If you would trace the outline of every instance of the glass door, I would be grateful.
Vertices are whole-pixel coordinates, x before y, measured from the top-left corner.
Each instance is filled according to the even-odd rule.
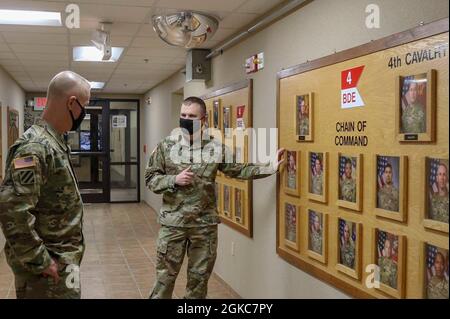
[[[111,202],[136,202],[140,201],[139,154],[139,100],[110,100],[110,117],[109,121],[110,129],[109,147],[110,157],[110,196]]]
[[[71,148],[71,157],[74,168],[79,184],[80,191],[84,202],[89,203],[110,202],[109,183],[109,156],[108,134],[109,128],[107,119],[109,118],[108,113],[108,101],[102,100],[92,100],[86,108],[86,115],[80,127],[75,131],[68,133],[68,141]]]

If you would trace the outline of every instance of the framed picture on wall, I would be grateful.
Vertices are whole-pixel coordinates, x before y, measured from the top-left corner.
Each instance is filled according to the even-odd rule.
[[[232,108],[231,106],[228,106],[223,108],[223,127],[224,137],[227,138],[231,137],[232,135],[232,127],[231,120],[232,112],[231,114]]]
[[[393,297],[399,298],[403,298],[404,294],[404,278],[405,242],[406,241],[405,236],[395,234],[376,228],[374,232],[375,243],[374,244],[374,262],[379,268],[379,287],[378,289]]]
[[[221,119],[222,119],[220,107],[220,100],[214,100],[213,103],[213,107],[212,114],[213,112],[212,123],[212,127],[216,129],[221,130]]]
[[[232,198],[231,199],[232,193],[232,187],[227,185],[223,185],[223,198],[222,196],[223,203],[223,207],[222,209],[223,215],[229,218],[231,218],[231,214],[232,210],[231,202]]]
[[[337,258],[336,269],[341,272],[359,281],[361,273],[361,241],[362,237],[361,224],[342,218],[338,218],[337,231],[338,237],[336,242],[337,253],[338,251]]]
[[[397,77],[396,96],[396,125],[397,139],[402,142],[430,142],[435,140],[435,131],[436,85],[436,70],[430,70],[427,72]]]
[[[425,206],[423,210],[424,212],[424,226],[428,228],[448,233],[449,231],[449,181],[448,176],[449,160],[445,159],[426,157],[425,160],[425,201],[424,199]]]
[[[375,196],[375,215],[391,219],[402,222],[406,221],[406,216],[407,184],[407,156],[396,156],[376,155],[374,160],[376,165],[375,173],[376,173],[374,189],[376,193]]]
[[[19,112],[16,110],[8,106],[7,109],[7,145],[8,149],[12,146],[19,137]]]
[[[423,299],[449,299],[449,252],[448,248],[442,248],[426,242],[423,247],[423,253],[421,256],[421,261],[423,272]]]
[[[283,186],[285,193],[291,195],[296,196],[300,196],[300,155],[301,155],[300,151],[292,150],[286,150],[285,152],[286,164],[283,175]]]
[[[326,264],[327,260],[327,215],[323,213],[319,212],[315,210],[309,209],[308,212],[308,246],[307,255],[311,258]]]
[[[338,156],[338,198],[337,205],[339,206],[357,211],[361,211],[362,203],[362,154],[355,155],[343,154],[339,153]]]
[[[3,179],[2,177],[2,173],[3,169],[2,170],[3,155],[2,142],[2,138],[0,138],[0,183],[1,183]],[[0,132],[2,132],[2,126],[3,122],[2,121],[2,103],[0,100]]]
[[[282,239],[283,242],[286,247],[299,252],[299,218],[300,208],[296,205],[289,202],[285,202],[283,206],[283,213],[281,217],[281,221]]]
[[[240,224],[244,224],[245,208],[245,195],[243,190],[235,187],[234,190],[234,218],[236,222]]]
[[[308,177],[308,195],[309,199],[325,203],[327,202],[328,175],[328,153],[324,152],[308,152],[308,169],[307,173]]]
[[[240,133],[244,131],[236,131],[234,137],[234,162],[237,163],[247,163],[248,161],[248,137],[243,134]]]
[[[297,141],[313,141],[313,124],[314,126],[313,117],[313,93],[307,93],[309,94],[297,95],[295,98],[296,113],[295,120],[295,124],[297,139]]]

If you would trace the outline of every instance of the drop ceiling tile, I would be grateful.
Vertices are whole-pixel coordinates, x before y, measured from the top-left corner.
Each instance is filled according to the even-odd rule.
[[[92,37],[91,34],[71,34],[70,37],[70,45],[73,46],[91,46],[93,45],[91,41]],[[129,45],[131,41],[131,37],[123,36],[111,35],[111,45],[117,47],[125,47]]]
[[[80,4],[80,10],[83,20],[108,21],[121,22],[136,23],[140,23],[144,21],[144,19],[149,11],[149,8],[137,7],[129,5],[119,6],[102,5],[92,4]]]
[[[125,64],[123,63],[130,64],[136,64],[145,66],[146,62],[143,60],[147,57],[145,56],[133,56],[125,55],[121,60],[121,64]],[[150,57],[152,58],[148,58],[148,63],[169,63],[178,58],[168,57]]]
[[[235,11],[238,13],[248,13],[263,14],[267,12],[269,10],[277,5],[282,3],[285,0],[249,0],[241,6]]]
[[[133,55],[138,56],[145,56],[149,58],[153,57],[154,56],[171,57],[175,58],[176,57],[182,57],[186,55],[187,50],[183,49],[175,48],[160,49],[146,48],[129,48],[126,53],[126,55],[133,56]]]
[[[8,51],[0,51],[0,59],[14,59],[15,57],[15,56],[12,52]]]
[[[26,71],[25,70],[22,65],[18,64],[14,64],[16,65],[3,65],[3,66],[7,71],[11,73],[12,72],[24,71],[22,72]]]
[[[186,9],[195,10],[199,10],[206,11],[204,10],[225,11],[232,11],[247,1],[245,0],[238,0],[216,1],[194,0],[186,0],[182,1],[178,0],[161,0],[157,3],[157,7],[168,8]]]
[[[20,52],[16,53],[17,57],[22,61],[32,60],[37,62],[35,63],[39,63],[39,61],[68,61],[68,52],[61,54],[50,52],[52,53],[44,53],[24,52]]]
[[[258,17],[258,14],[248,13],[232,13],[224,18],[220,23],[223,28],[234,28],[238,29],[248,24],[254,20]]]
[[[17,0],[1,0],[0,6],[2,9],[17,10],[29,10],[44,11],[48,11],[65,12],[66,4],[61,2],[47,1],[33,1],[27,0],[29,1]]]
[[[127,6],[127,5],[134,6],[149,7],[153,6],[156,1],[157,0],[77,0],[76,3],[83,4],[85,3],[90,4],[108,5]],[[67,2],[67,0],[54,0],[52,1],[63,2]]]
[[[42,53],[63,54],[67,54],[68,52],[68,46],[45,45],[31,44],[9,44],[10,48],[16,53]]]
[[[235,28],[219,28],[215,34],[211,39],[211,41],[216,41],[220,42],[223,41],[239,30]]]
[[[4,59],[0,59],[0,65],[4,67],[7,66],[11,66],[20,65],[20,61],[17,59],[13,58],[9,59],[5,58]]]
[[[34,60],[32,56],[30,56],[25,59],[21,60],[21,63],[25,68],[37,66],[46,67],[51,67],[68,68],[69,66],[69,61],[68,59],[62,60]]]
[[[61,34],[55,34],[41,33],[33,32],[35,33],[13,32],[3,32],[4,39],[11,44],[38,44],[43,45],[41,44],[60,45],[67,45],[68,41],[67,40],[67,35]]]
[[[165,42],[161,39],[160,38],[146,37],[136,37],[133,41],[131,45],[131,47],[136,48],[172,48],[174,47],[170,45]]]

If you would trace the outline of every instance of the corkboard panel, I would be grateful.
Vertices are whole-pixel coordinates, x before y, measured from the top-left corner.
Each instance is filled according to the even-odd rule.
[[[293,197],[285,193],[278,177],[277,196],[277,253],[288,262],[352,296],[362,298],[390,298],[394,295],[372,288],[368,288],[365,283],[370,273],[365,272],[367,266],[373,263],[375,252],[375,228],[400,236],[403,245],[404,259],[399,271],[404,274],[399,286],[404,288],[396,297],[413,298],[423,298],[423,246],[425,242],[447,249],[449,245],[448,232],[426,229],[424,220],[425,196],[424,157],[448,159],[448,123],[448,75],[448,18],[372,42],[355,48],[278,72],[278,96],[277,125],[279,129],[279,146],[291,150],[301,151],[300,185],[300,197]],[[396,132],[396,82],[400,76],[424,73],[436,69],[436,117],[434,142],[398,142]],[[376,154],[390,156],[407,157],[405,173],[405,218],[404,222],[375,215],[375,190],[377,179],[375,158]],[[362,159],[361,212],[338,206],[338,154],[361,154]],[[361,243],[360,247],[361,269],[360,279],[356,279],[337,270],[338,254],[336,242],[339,217],[361,224]],[[327,243],[329,248],[326,265],[307,257],[308,238],[308,225],[306,212],[309,208],[328,215]],[[328,201],[323,203],[308,199],[307,153],[311,152],[328,152]],[[297,142],[295,132],[295,95],[314,93],[314,142]],[[299,253],[285,246],[280,227],[283,206],[286,200],[300,207],[300,232]],[[364,65],[357,87],[366,106],[350,109],[341,109],[341,72]],[[437,48],[441,51],[441,57],[406,65],[405,54],[429,49],[433,51]],[[368,140],[367,146],[340,146],[335,144],[335,136],[366,135]],[[367,126],[364,132],[336,132],[336,123],[366,121]],[[403,63],[391,68],[387,65],[392,57],[400,57]]]
[[[230,178],[219,172],[216,178],[216,182],[220,185],[219,200],[221,204],[218,210],[221,221],[225,224],[239,232],[251,238],[253,235],[253,209],[252,198],[253,200],[252,182]],[[207,107],[209,127],[213,127],[213,106],[214,102],[219,103],[219,127],[222,131],[222,137],[225,144],[234,150],[234,146],[237,145],[235,138],[225,138],[223,134],[223,111],[225,107],[231,107],[231,117],[230,122],[232,128],[236,128],[238,106],[245,106],[243,116],[244,123],[246,128],[252,128],[252,98],[253,94],[252,85],[252,80],[247,80],[218,89],[202,97],[205,102]],[[243,191],[242,199],[244,208],[241,222],[238,222],[235,217],[235,189],[239,189]],[[224,185],[231,186],[231,191],[230,195],[231,203],[231,216],[224,216],[222,209],[224,202],[223,193]],[[250,156],[251,138],[246,138],[242,146],[245,162],[251,162]]]

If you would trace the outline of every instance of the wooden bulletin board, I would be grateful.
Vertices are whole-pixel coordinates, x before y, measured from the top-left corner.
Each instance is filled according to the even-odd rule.
[[[245,130],[252,127],[252,98],[253,94],[252,85],[252,79],[221,88],[202,97],[206,104],[208,115],[208,124],[211,129],[215,127],[219,130],[224,142],[229,148],[233,150],[233,156],[236,157],[236,149],[238,149],[238,158],[242,156],[242,160],[237,162],[250,162],[250,137],[244,138],[241,143],[234,136],[226,137],[224,135],[226,123],[230,123],[228,127],[235,129],[240,126]],[[216,181],[216,192],[219,216],[222,222],[237,231],[251,238],[253,236],[252,187],[252,181],[241,180],[230,178],[219,172]]]
[[[278,98],[277,123],[279,130],[279,146],[297,154],[299,190],[286,191],[287,166],[283,167],[277,180],[277,254],[288,262],[352,296],[360,298],[427,298],[430,294],[427,287],[437,251],[442,251],[448,279],[448,177],[446,182],[447,196],[447,222],[438,222],[427,215],[430,184],[430,166],[446,163],[448,171],[449,145],[448,18],[447,18],[323,58],[280,71],[278,75]],[[299,135],[298,96],[309,96],[310,134]],[[403,118],[401,112],[410,112],[402,103],[405,96],[409,107],[420,102],[423,112],[418,118],[426,124],[420,129],[406,128],[410,117]],[[345,176],[351,176],[355,183],[356,194],[351,203],[343,201],[341,195],[341,182]],[[342,249],[345,228],[350,231],[353,246],[353,258]],[[388,164],[392,162],[390,175],[397,192],[390,202],[382,194],[383,188],[391,185]],[[373,279],[374,263],[384,269],[379,287],[365,283]],[[313,176],[320,176],[322,191],[315,191],[311,185]],[[351,175],[345,175],[346,159],[353,169]],[[341,93],[356,94],[343,102]],[[358,107],[342,108],[349,101]],[[431,262],[429,258],[432,247],[436,248]],[[440,160],[432,165],[427,157]],[[413,81],[420,84],[413,93]],[[351,261],[345,266],[345,260]]]

